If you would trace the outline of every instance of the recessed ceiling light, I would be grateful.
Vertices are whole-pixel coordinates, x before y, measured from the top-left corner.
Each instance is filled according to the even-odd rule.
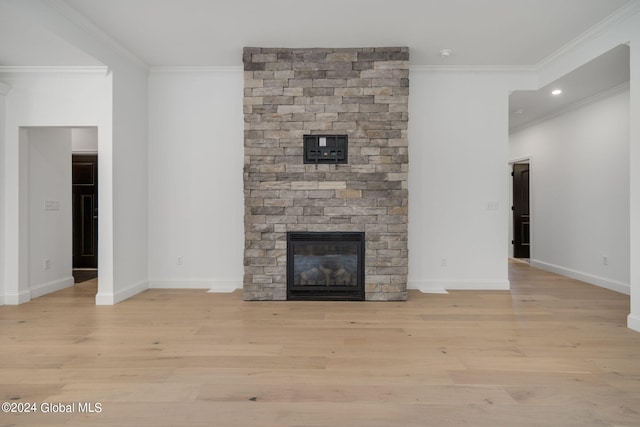
[[[556,89],[551,92],[551,93],[553,96],[557,96],[561,94],[562,94],[562,90],[560,89]]]
[[[440,56],[444,58],[450,57],[453,53],[453,51],[449,49],[444,49],[440,51]]]

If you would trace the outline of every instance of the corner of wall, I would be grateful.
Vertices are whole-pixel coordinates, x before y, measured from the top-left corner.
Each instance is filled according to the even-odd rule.
[[[627,327],[635,331],[640,332],[640,316],[632,314],[629,314],[627,318]]]
[[[5,132],[6,96],[11,88],[11,86],[5,83],[0,81],[0,205],[5,207]],[[5,252],[4,241],[5,243],[4,232],[5,223],[4,216],[4,207],[0,211],[0,272],[3,272],[0,275],[0,306],[5,304],[5,279],[4,275],[5,267]]]
[[[126,289],[116,292],[99,292],[96,296],[96,305],[114,305],[125,300],[130,298],[149,289],[149,282],[145,280],[134,284]]]

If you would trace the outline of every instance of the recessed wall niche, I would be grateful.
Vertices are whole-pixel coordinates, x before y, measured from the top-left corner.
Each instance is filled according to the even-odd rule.
[[[380,301],[405,300],[407,296],[408,142],[409,50],[405,47],[327,49],[247,48],[243,51],[244,75],[245,162],[244,167],[245,215],[244,300],[285,300],[287,296],[287,232],[365,232],[365,299]],[[341,163],[308,163],[304,161],[304,135],[345,135],[348,140],[348,160]]]

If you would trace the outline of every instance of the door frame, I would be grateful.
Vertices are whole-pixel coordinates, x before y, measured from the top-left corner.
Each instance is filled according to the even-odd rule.
[[[87,156],[95,156],[97,166],[96,169],[96,174],[100,173],[99,172],[99,156],[97,151],[87,150],[72,151],[72,169],[74,157]],[[94,225],[95,235],[95,249],[97,254],[99,251],[99,211],[98,212],[98,216],[96,220],[96,224]],[[76,215],[75,209],[76,208],[72,209],[73,229],[72,231],[75,232],[75,213]],[[99,183],[100,183],[98,175],[96,177],[97,182],[95,192],[96,190],[96,195],[99,195]],[[72,260],[72,266],[74,269],[77,268],[75,261],[75,247],[74,249],[74,256]],[[96,255],[96,270],[98,270],[98,258]],[[96,198],[96,205],[98,202],[98,198]],[[73,243],[75,246],[75,237]],[[73,178],[73,172],[72,175]]]
[[[508,163],[509,170],[508,181],[508,186],[509,190],[508,195],[508,205],[510,208],[508,218],[508,254],[509,258],[513,258],[514,252],[512,240],[514,239],[514,229],[513,212],[511,208],[513,205],[513,178],[511,174],[513,170],[513,165],[519,163],[529,163],[529,197],[530,219],[530,255],[529,259],[532,260],[534,259],[535,246],[533,241],[535,222],[535,215],[530,214],[534,209],[535,203],[533,179],[534,170],[533,163],[533,155],[527,155],[511,159]]]
[[[0,300],[0,302],[9,305],[17,305],[25,303],[43,294],[34,294],[29,286],[29,190],[28,186],[29,180],[28,135],[29,129],[58,128],[68,129],[94,127],[98,129],[98,141],[100,141],[100,126],[94,125],[34,126],[18,126],[16,149],[17,161],[16,169],[17,177],[15,190],[18,203],[14,210],[10,212],[6,219],[5,230],[12,228],[6,225],[15,223],[11,234],[5,236],[7,240],[6,247],[10,247],[14,243],[18,250],[11,253],[5,253],[5,267],[8,272],[6,276],[14,280],[7,280],[7,287],[5,288],[4,301]],[[98,154],[100,159],[100,142],[98,142],[98,151],[88,150],[82,153]],[[102,194],[98,197],[107,198],[110,206],[112,200],[111,195]],[[99,257],[98,262],[98,276],[100,277],[101,262]],[[109,172],[106,170],[101,173]]]

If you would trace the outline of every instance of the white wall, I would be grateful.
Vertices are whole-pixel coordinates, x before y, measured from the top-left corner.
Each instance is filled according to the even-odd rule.
[[[629,244],[629,90],[622,91],[513,134],[510,138],[510,158],[516,159],[527,155],[531,156],[531,259],[532,265],[625,293],[629,294]]]
[[[71,128],[72,136],[72,152],[79,154],[85,153],[90,154],[97,154],[98,150],[98,129],[95,127],[86,127],[82,128]]]
[[[71,171],[71,128],[29,128],[27,134],[28,140],[20,142],[28,145],[28,199],[29,203],[28,224],[28,239],[29,257],[28,282],[31,299],[73,285],[72,268],[72,194]]]
[[[409,176],[409,288],[435,292],[447,289],[508,289],[507,253],[508,189],[507,181],[508,111],[508,90],[514,86],[531,85],[531,76],[519,73],[434,71],[411,69],[409,140],[410,171]]]
[[[0,74],[1,79],[13,87],[6,97],[5,162],[2,172],[4,177],[4,196],[0,205],[4,212],[4,268],[5,304],[16,304],[28,301],[31,297],[28,280],[28,264],[29,251],[27,227],[28,214],[28,186],[28,146],[19,142],[29,137],[22,136],[28,127],[81,126],[97,126],[100,140],[107,142],[99,148],[110,153],[111,129],[111,77],[102,72],[38,72],[6,73]]]
[[[100,305],[111,305],[126,299],[148,288],[148,230],[147,226],[148,214],[147,207],[148,179],[147,136],[147,73],[143,68],[123,62],[114,60],[113,79],[113,123],[111,144],[109,152],[103,148],[103,139],[99,137],[99,180],[100,184],[99,199],[100,212],[99,227],[99,287],[95,302]]]
[[[5,166],[5,138],[6,128],[5,124],[6,108],[6,94],[10,91],[10,86],[0,81],[0,201],[4,201],[4,196],[5,178],[4,174]],[[4,305],[5,285],[5,255],[4,257],[5,246],[3,242],[5,241],[4,232],[4,208],[0,208],[0,305]]]
[[[540,68],[538,72],[539,80],[538,89],[622,43],[630,43],[630,117],[640,117],[640,57],[640,12],[637,1],[631,5],[634,13],[612,22],[610,26],[598,29],[587,37],[583,37],[573,46],[565,48],[552,58],[548,59]],[[640,121],[631,119],[629,128],[630,142],[630,188],[630,293],[631,311],[628,317],[627,324],[629,328],[640,331],[640,166],[640,127]]]
[[[630,162],[631,166],[630,187],[630,216],[631,220],[630,231],[631,248],[630,252],[631,266],[630,278],[631,292],[630,304],[631,308],[628,318],[628,326],[640,333],[640,166],[640,121],[636,119],[640,116],[640,15],[636,15],[635,19],[631,24],[633,34],[631,38],[631,64],[630,115],[633,119],[630,126]]]
[[[98,28],[72,8],[62,2],[34,1],[13,3],[13,9],[35,25],[39,25],[60,37],[108,67],[109,98],[98,98],[96,102],[107,101],[108,115],[104,116],[106,126],[99,126],[99,180],[100,184],[99,201],[100,208],[99,231],[99,274],[97,304],[114,304],[148,288],[147,275],[148,252],[147,239],[147,66],[130,52],[109,38]],[[69,106],[62,104],[55,110],[42,111],[47,119],[69,113]],[[34,111],[40,111],[39,104],[32,104]],[[79,126],[85,123],[72,123]]]
[[[410,196],[410,236],[409,287],[430,291],[449,289],[508,289],[507,260],[508,138],[508,90],[513,86],[528,87],[533,84],[529,74],[436,72],[412,70],[411,82],[409,138],[410,154],[409,192]],[[149,278],[151,287],[213,287],[219,290],[230,290],[241,287],[243,226],[242,157],[243,159],[242,70],[179,71],[159,69],[151,73],[149,83]],[[497,203],[497,210],[488,209],[489,205]],[[446,258],[447,267],[442,267],[442,258]]]
[[[229,291],[242,287],[244,234],[243,227],[244,206],[243,197],[243,112],[242,107],[243,71],[237,68],[190,71],[157,70],[151,73],[149,81],[149,278],[151,287],[185,287],[212,288],[219,291]],[[183,261],[179,266],[178,257]]]

